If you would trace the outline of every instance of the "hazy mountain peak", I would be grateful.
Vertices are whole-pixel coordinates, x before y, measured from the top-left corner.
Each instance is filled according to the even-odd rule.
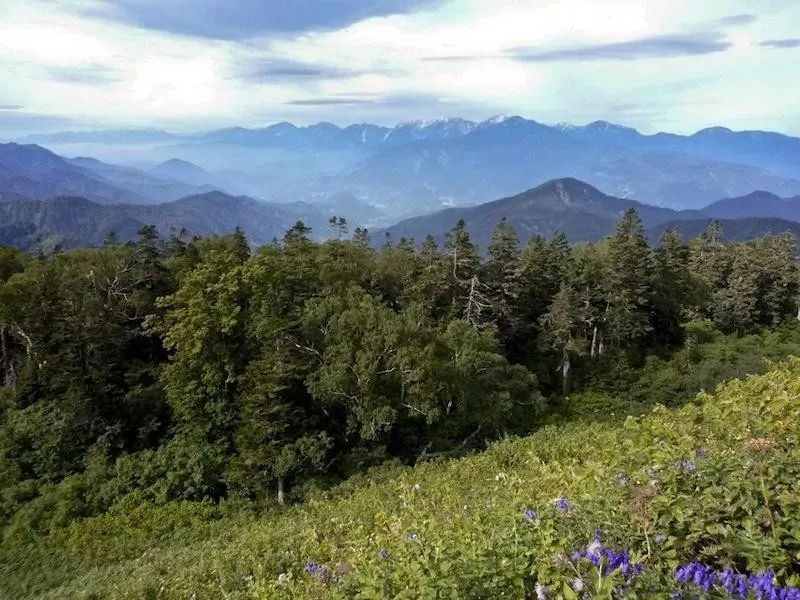
[[[513,117],[506,114],[498,114],[480,123],[480,126],[489,126],[501,124]]]
[[[199,169],[201,168],[186,160],[176,158],[172,158],[160,163],[159,167],[160,166],[174,166],[189,167]]]
[[[301,128],[289,122],[284,121],[282,122],[276,123],[267,127],[265,130],[276,134],[277,135],[281,135],[285,133],[293,132]]]
[[[318,129],[333,131],[343,131],[339,127],[332,123],[326,121],[322,121],[309,126],[308,129]]]
[[[177,158],[171,158],[157,165],[150,170],[150,172],[155,173],[173,174],[177,172],[199,174],[206,174],[205,170],[195,164],[185,160]]]
[[[603,120],[597,120],[584,126],[583,129],[588,131],[607,132],[638,132],[635,129]]]
[[[717,126],[705,128],[695,133],[692,137],[710,134],[729,134],[734,132],[727,127]]]

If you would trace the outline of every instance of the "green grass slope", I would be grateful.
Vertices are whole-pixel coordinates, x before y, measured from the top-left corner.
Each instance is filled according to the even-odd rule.
[[[104,516],[78,522],[43,539],[28,539],[24,531],[6,531],[0,553],[0,598],[99,599],[331,599],[636,598],[667,598],[675,588],[675,568],[694,561],[747,574],[772,571],[775,585],[798,586],[800,576],[800,360],[793,359],[765,375],[727,384],[676,411],[662,408],[620,424],[579,423],[544,428],[528,438],[499,442],[480,455],[410,468],[386,467],[356,478],[305,503],[279,513],[249,514],[230,504],[218,507],[188,503],[134,508],[135,498]],[[623,568],[614,570],[604,561],[602,571],[572,553],[588,546],[599,530],[605,547],[630,552],[630,564],[641,564],[644,571],[629,584]]]

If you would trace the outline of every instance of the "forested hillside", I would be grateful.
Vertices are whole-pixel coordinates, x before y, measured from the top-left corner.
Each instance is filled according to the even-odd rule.
[[[283,500],[302,496],[306,484],[339,478],[392,458],[411,463],[462,453],[505,435],[527,433],[560,413],[555,397],[572,394],[617,392],[633,385],[656,359],[665,360],[682,347],[713,341],[715,335],[755,333],[796,320],[798,291],[797,242],[790,234],[724,246],[714,225],[687,246],[673,230],[666,233],[657,248],[648,245],[637,213],[628,211],[611,237],[600,243],[570,246],[566,237],[533,238],[520,250],[514,229],[500,221],[484,262],[460,222],[439,249],[430,237],[418,252],[410,239],[374,251],[365,231],[357,229],[350,240],[346,222],[337,219],[338,238],[317,245],[300,222],[287,232],[282,243],[264,246],[253,255],[244,236],[159,240],[149,227],[137,242],[34,258],[9,250],[3,251],[0,323],[2,521],[8,523],[37,514],[54,522],[103,511],[126,493],[157,501],[240,496]],[[675,399],[691,396],[693,388],[678,376],[661,384],[675,387]],[[50,504],[68,488],[78,495],[55,514]],[[698,388],[738,373],[731,365],[693,387]],[[82,474],[104,464],[103,481],[90,484]],[[648,398],[629,398],[632,404],[647,405]]]

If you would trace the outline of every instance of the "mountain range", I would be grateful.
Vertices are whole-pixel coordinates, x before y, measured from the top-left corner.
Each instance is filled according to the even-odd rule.
[[[198,173],[176,176],[175,169],[147,173],[276,202],[317,202],[345,193],[375,207],[380,214],[383,226],[407,217],[452,206],[475,205],[527,190],[545,180],[573,176],[617,197],[639,199],[655,205],[678,209],[700,208],[717,198],[742,196],[759,189],[784,197],[800,195],[800,138],[759,131],[736,132],[716,126],[686,136],[667,133],[644,135],[634,129],[601,121],[582,126],[544,124],[515,116],[494,118],[480,123],[457,118],[403,123],[391,128],[366,123],[339,127],[328,122],[302,127],[285,122],[254,130],[239,127],[188,135],[160,131],[72,132],[33,136],[24,141],[46,144],[59,153],[93,155],[106,162],[130,164],[179,160],[197,164],[208,174],[198,179]]]
[[[549,181],[521,194],[472,207],[449,208],[429,215],[417,216],[375,233],[375,240],[391,239],[396,242],[402,238],[413,239],[419,244],[429,233],[440,243],[459,220],[463,220],[475,243],[484,250],[489,246],[494,226],[504,217],[512,225],[523,243],[536,234],[549,238],[562,231],[571,242],[595,241],[613,233],[616,223],[628,209],[634,208],[640,216],[652,241],[657,241],[661,233],[669,227],[675,227],[686,237],[694,237],[703,231],[712,220],[721,220],[726,239],[741,240],[789,230],[800,235],[800,197],[783,199],[761,192],[746,197],[725,199],[711,204],[703,209],[679,211],[607,195],[587,183],[571,178]],[[773,198],[773,205],[759,205],[756,200],[761,197]],[[797,219],[789,216],[792,210],[796,211]]]
[[[215,191],[156,205],[134,205],[128,204],[104,205],[79,197],[59,197],[44,201],[23,200],[0,203],[0,245],[11,245],[24,250],[39,249],[50,252],[54,247],[99,246],[113,232],[123,241],[134,239],[140,229],[147,225],[154,225],[163,236],[186,229],[189,234],[206,236],[233,232],[237,227],[243,227],[253,245],[262,245],[283,237],[284,233],[301,218],[316,231],[318,239],[326,231],[327,217],[312,207],[294,204],[276,205],[262,202],[243,196],[236,197]]]
[[[703,231],[713,219],[721,219],[725,239],[741,240],[787,231],[800,235],[800,221],[773,216],[745,197],[721,200],[701,210],[678,211],[606,195],[582,181],[566,178],[547,182],[522,194],[473,207],[453,208],[403,221],[396,225],[373,233],[376,246],[388,238],[397,243],[403,236],[420,242],[430,233],[441,243],[459,219],[463,219],[475,242],[484,250],[488,247],[493,228],[504,217],[513,225],[523,243],[533,235],[551,236],[563,231],[572,242],[599,240],[613,232],[616,223],[627,209],[636,208],[647,228],[648,235],[654,243],[667,227],[676,227],[687,237],[694,237]],[[98,246],[113,232],[122,240],[132,240],[144,225],[155,225],[162,235],[184,230],[193,235],[228,234],[240,226],[256,247],[279,238],[299,219],[311,226],[315,239],[325,239],[331,212],[328,207],[297,203],[275,204],[213,191],[157,205],[102,204],[78,197],[60,197],[42,201],[22,199],[0,203],[0,245],[11,245],[26,250],[52,251],[55,247]],[[800,203],[800,198],[773,198],[773,205],[785,214]],[[338,203],[359,209],[357,199],[342,197]],[[725,218],[735,206],[739,212],[735,219]],[[772,197],[758,192],[757,197]]]
[[[522,239],[564,231],[572,241],[595,240],[609,234],[625,209],[636,208],[654,239],[665,226],[677,224],[688,236],[702,230],[711,219],[724,219],[731,238],[795,228],[800,219],[800,139],[769,132],[736,132],[716,126],[688,136],[662,133],[646,136],[633,129],[600,121],[583,126],[547,125],[519,117],[498,117],[479,123],[458,119],[403,123],[392,128],[364,123],[341,128],[326,122],[302,128],[286,122],[259,129],[233,128],[192,135],[176,135],[161,131],[67,132],[28,139],[66,149],[83,145],[101,151],[99,158],[85,153],[70,159],[35,143],[0,143],[0,241],[28,248],[38,245],[98,245],[111,230],[128,239],[144,225],[154,224],[163,232],[184,228],[196,235],[222,233],[242,225],[256,245],[280,236],[298,219],[312,225],[318,238],[325,237],[331,216],[345,217],[352,227],[366,227],[382,236],[424,238],[429,232],[439,239],[462,217],[481,247],[487,247],[493,226],[504,216],[512,222]],[[119,163],[106,158],[117,151],[126,157]]]

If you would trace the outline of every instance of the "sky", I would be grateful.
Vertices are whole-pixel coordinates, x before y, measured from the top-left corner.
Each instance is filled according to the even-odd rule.
[[[153,128],[174,131],[200,131],[232,126],[257,127],[284,120],[304,125],[325,120],[341,125],[362,121],[388,125],[408,120],[454,117],[481,120],[498,113],[519,115],[542,122],[582,124],[603,119],[651,132],[689,133],[716,124],[739,130],[761,128],[800,136],[800,1],[783,0],[0,0],[0,133],[16,135],[44,131]]]

